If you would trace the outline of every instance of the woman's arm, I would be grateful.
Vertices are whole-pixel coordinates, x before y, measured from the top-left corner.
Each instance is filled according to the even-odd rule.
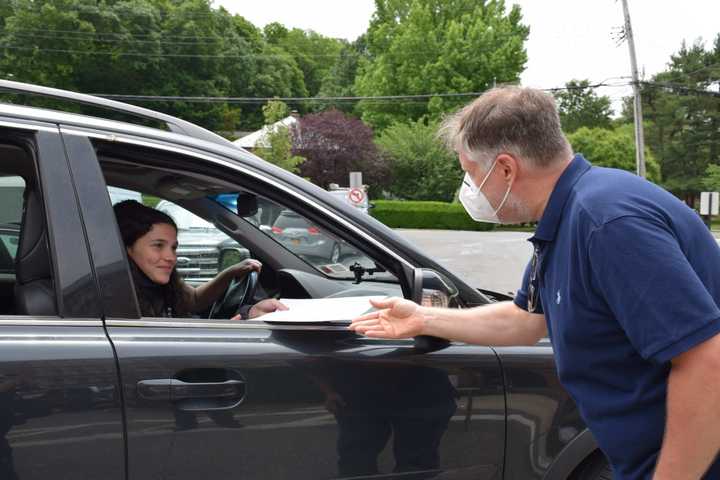
[[[239,263],[229,267],[218,274],[213,279],[202,285],[195,287],[183,283],[183,290],[182,294],[187,304],[187,308],[192,312],[198,312],[204,310],[212,305],[227,289],[231,281],[235,278],[239,278],[248,274],[252,271],[260,272],[262,265],[258,260],[252,259],[247,259]]]

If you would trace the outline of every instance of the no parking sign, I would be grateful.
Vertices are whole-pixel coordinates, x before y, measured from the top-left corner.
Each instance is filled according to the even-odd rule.
[[[358,205],[362,204],[365,199],[365,194],[363,190],[359,188],[352,188],[348,193],[348,197],[353,204]]]

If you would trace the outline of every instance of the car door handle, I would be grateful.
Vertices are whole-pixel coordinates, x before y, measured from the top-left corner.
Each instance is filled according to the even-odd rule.
[[[170,400],[170,390],[173,379],[148,379],[137,382],[137,391],[138,397],[144,400],[157,401],[166,401]]]
[[[240,373],[228,370],[220,371],[216,369],[197,369],[186,371],[176,376],[186,379],[173,378],[170,385],[170,399],[177,410],[191,412],[208,411],[231,410],[236,407],[244,400],[246,392],[245,382]],[[218,378],[218,375],[226,380],[216,381],[208,381]],[[197,381],[189,381],[190,377]]]
[[[174,401],[189,399],[200,399],[215,398],[224,399],[241,398],[245,392],[245,382],[238,380],[228,380],[220,382],[186,382],[176,379],[172,379],[171,388],[171,399]]]
[[[177,401],[189,399],[202,399],[217,398],[224,399],[243,398],[245,391],[245,382],[241,380],[229,380],[218,382],[187,382],[177,379],[150,379],[137,382],[138,395],[145,400],[166,400]]]

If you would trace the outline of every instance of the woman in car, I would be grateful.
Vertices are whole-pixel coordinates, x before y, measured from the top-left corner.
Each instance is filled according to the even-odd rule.
[[[222,271],[212,280],[201,286],[193,287],[182,281],[176,269],[177,227],[173,219],[165,213],[146,206],[134,200],[126,200],[115,205],[114,210],[128,257],[138,300],[142,315],[150,317],[187,317],[207,309],[224,294],[233,278],[241,278],[253,271],[259,272],[262,266],[259,261],[252,259],[245,260]],[[288,308],[275,299],[265,299],[254,305],[245,307],[232,319],[244,319],[253,318],[278,310],[284,310]]]

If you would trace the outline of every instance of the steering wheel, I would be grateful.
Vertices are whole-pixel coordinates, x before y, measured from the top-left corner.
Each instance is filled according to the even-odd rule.
[[[258,272],[252,271],[239,280],[233,278],[221,300],[216,301],[212,307],[208,318],[221,318],[226,319],[231,318],[237,314],[242,306],[246,305],[253,301],[258,285]]]

